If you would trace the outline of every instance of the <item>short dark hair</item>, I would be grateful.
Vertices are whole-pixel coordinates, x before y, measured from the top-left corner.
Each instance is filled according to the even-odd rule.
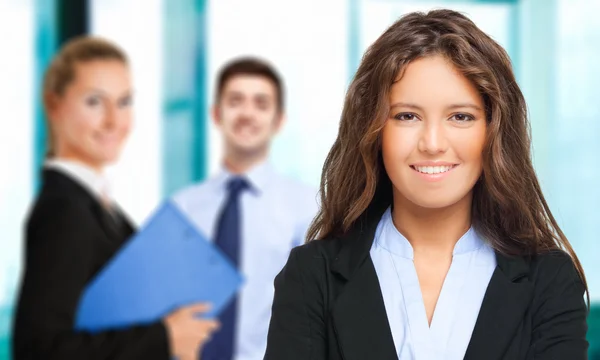
[[[283,83],[280,76],[273,66],[264,60],[253,57],[242,57],[233,60],[224,65],[218,74],[216,98],[217,102],[219,102],[224,88],[227,82],[232,78],[239,75],[246,75],[263,77],[271,81],[275,86],[277,98],[276,100],[279,110],[283,112],[284,106],[284,94]]]

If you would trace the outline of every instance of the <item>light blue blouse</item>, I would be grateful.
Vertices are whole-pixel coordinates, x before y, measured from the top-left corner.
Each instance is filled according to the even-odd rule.
[[[471,337],[486,290],[496,266],[495,254],[492,248],[480,238],[473,228],[468,230],[455,245],[452,262],[442,287],[430,326],[428,322],[418,279],[413,260],[413,249],[408,240],[397,230],[392,221],[390,208],[380,220],[370,253],[379,281],[389,322],[399,360],[439,360],[463,359]]]

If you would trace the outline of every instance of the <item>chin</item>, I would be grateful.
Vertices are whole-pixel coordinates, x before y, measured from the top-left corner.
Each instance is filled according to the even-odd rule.
[[[430,196],[415,196],[407,197],[408,201],[421,208],[434,210],[435,209],[443,209],[451,207],[457,204],[463,200],[468,194],[460,195],[462,194],[449,194],[447,195],[433,194]]]
[[[107,153],[105,152],[100,154],[99,154],[94,158],[95,162],[101,166],[106,166],[111,165],[117,162],[119,158],[118,154]]]
[[[247,142],[243,143],[237,143],[235,146],[239,152],[248,154],[253,153],[261,152],[265,147],[266,146],[262,143],[258,142]]]
[[[115,164],[118,160],[118,158],[111,158],[113,157],[104,159],[101,161],[104,166],[109,166]]]

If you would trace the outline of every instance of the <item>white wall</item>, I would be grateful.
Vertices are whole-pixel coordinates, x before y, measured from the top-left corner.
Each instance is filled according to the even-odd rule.
[[[20,270],[23,221],[29,208],[33,193],[33,139],[34,109],[33,105],[34,37],[34,16],[32,0],[1,0],[0,5],[0,34],[12,34],[1,38],[3,51],[0,57],[0,107],[2,111],[0,135],[0,226],[1,233],[0,242],[0,304],[7,304],[17,283],[17,277]]]

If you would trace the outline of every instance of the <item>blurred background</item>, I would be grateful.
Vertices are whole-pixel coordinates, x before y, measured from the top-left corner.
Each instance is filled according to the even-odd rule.
[[[8,359],[10,330],[15,292],[20,280],[22,225],[39,182],[40,168],[45,150],[45,130],[40,98],[40,85],[44,69],[60,44],[73,36],[89,33],[106,37],[123,47],[130,56],[135,82],[135,129],[120,162],[110,170],[119,203],[141,224],[164,198],[183,186],[207,177],[218,167],[221,151],[219,139],[209,116],[216,71],[225,62],[238,55],[258,55],[272,62],[280,70],[287,88],[287,123],[272,150],[272,163],[281,171],[317,186],[323,161],[336,136],[345,90],[365,50],[393,21],[406,12],[444,7],[464,12],[508,50],[527,100],[532,123],[535,164],[550,206],[581,260],[588,279],[592,303],[589,325],[590,359],[600,359],[600,242],[597,235],[600,222],[600,169],[597,158],[600,153],[600,0],[489,0],[485,1],[313,0],[0,0],[0,110],[5,114],[0,116],[0,249],[0,359]]]

